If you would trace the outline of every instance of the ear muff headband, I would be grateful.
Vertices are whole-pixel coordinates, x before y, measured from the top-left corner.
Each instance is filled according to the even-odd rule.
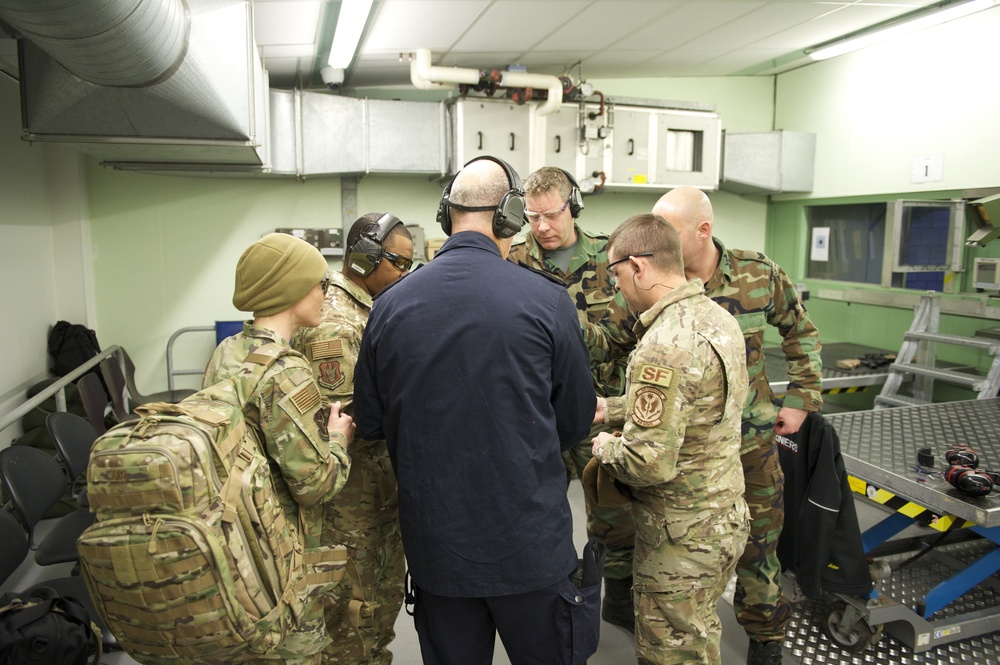
[[[569,198],[569,209],[573,218],[576,219],[585,206],[579,186],[572,175],[564,169],[559,168],[567,178],[571,186],[571,192]]]
[[[451,180],[443,192],[437,213],[437,220],[445,234],[450,236],[452,228],[451,208],[472,212],[494,210],[492,229],[495,236],[502,239],[512,237],[521,229],[526,222],[524,211],[524,193],[520,177],[508,163],[501,159],[486,154],[472,159],[464,165],[463,169],[475,161],[488,160],[498,164],[504,171],[508,181],[509,188],[496,206],[464,206],[450,201],[450,194],[455,178]]]
[[[354,272],[364,277],[370,275],[378,266],[382,258],[383,243],[393,228],[403,222],[393,215],[388,213],[383,214],[371,229],[361,234],[357,241],[348,250],[347,260],[349,268]]]

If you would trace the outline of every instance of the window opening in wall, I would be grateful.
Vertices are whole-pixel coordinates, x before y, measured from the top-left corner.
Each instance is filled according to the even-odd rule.
[[[809,206],[806,211],[809,228],[808,277],[950,293],[958,293],[961,281],[955,278],[962,270],[965,204],[962,200],[942,201],[920,201],[896,200],[886,203]]]
[[[876,284],[881,282],[884,248],[886,208],[884,203],[812,206],[806,209],[810,232],[808,237],[812,240],[818,228],[828,238],[826,260],[814,252],[809,253],[807,276],[813,278]]]
[[[897,200],[887,203],[887,218],[890,224],[886,237],[886,244],[892,244],[891,263],[887,261],[883,269],[882,285],[912,289],[931,290],[948,293],[958,293],[961,281],[955,278],[962,270],[962,256],[964,233],[965,201],[917,201]]]
[[[897,266],[925,269],[929,266],[945,266],[948,262],[948,244],[950,225],[950,210],[946,208],[909,206],[902,208],[899,231],[900,239]],[[942,291],[944,286],[945,271],[941,270],[920,271],[914,272],[894,272],[893,286],[916,289]]]

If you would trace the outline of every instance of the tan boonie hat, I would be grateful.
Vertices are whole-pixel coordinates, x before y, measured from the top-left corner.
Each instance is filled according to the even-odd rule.
[[[631,504],[631,497],[621,492],[616,484],[615,480],[599,462],[597,458],[591,458],[583,470],[581,480],[584,491],[592,504],[604,507],[619,507]]]
[[[277,314],[295,305],[323,280],[329,268],[326,260],[317,248],[301,239],[285,233],[270,233],[248,247],[239,260],[236,271],[233,305],[241,311],[253,312],[255,317]]]

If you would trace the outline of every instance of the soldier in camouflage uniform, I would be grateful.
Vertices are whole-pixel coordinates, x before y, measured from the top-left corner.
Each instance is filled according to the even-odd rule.
[[[542,166],[524,181],[527,216],[531,232],[514,240],[508,259],[542,271],[564,283],[576,306],[581,324],[603,323],[604,327],[615,330],[623,341],[623,351],[591,365],[597,396],[606,397],[622,395],[629,352],[635,340],[631,331],[635,321],[629,313],[621,296],[616,294],[607,273],[606,236],[587,233],[574,222],[584,205],[579,190],[562,169]],[[634,623],[631,591],[634,527],[629,508],[596,506],[586,496],[587,536],[601,538],[609,548],[604,570],[605,594],[602,615],[605,621],[631,629]],[[586,439],[564,455],[569,477],[578,476],[591,458],[591,440],[599,431],[608,431],[604,424],[597,424]]]
[[[641,313],[635,331],[640,338],[629,361],[625,396],[599,402],[598,417],[624,413],[624,428],[618,436],[603,431],[593,439],[593,454],[604,470],[631,490],[636,530],[634,585],[637,611],[636,651],[639,664],[721,663],[721,625],[716,608],[746,543],[749,517],[739,459],[741,412],[747,396],[747,378],[741,332],[733,318],[704,295],[700,280],[685,280],[678,234],[659,217],[647,213],[627,219],[609,238],[609,269],[631,310]],[[621,425],[618,417],[609,424]]]
[[[397,486],[384,440],[374,441],[355,439],[351,447],[352,469],[346,485],[328,508],[323,536],[325,544],[346,545],[359,574],[362,589],[342,584],[336,602],[327,609],[327,627],[333,642],[325,650],[323,662],[332,665],[364,664],[389,665],[393,657],[387,647],[394,637],[394,624],[403,600],[405,567],[399,526]],[[368,214],[355,221],[347,237],[347,256],[342,273],[332,273],[330,289],[323,310],[323,322],[317,327],[300,330],[292,345],[309,359],[322,394],[331,402],[340,402],[343,411],[353,416],[354,368],[374,295],[406,274],[412,264],[413,240],[403,223],[392,215]],[[367,247],[371,252],[355,251]]]
[[[324,505],[345,486],[351,465],[347,450],[355,430],[351,416],[341,413],[338,403],[325,407],[306,358],[290,349],[273,363],[255,386],[239,385],[248,423],[259,429],[271,460],[274,485],[291,524],[298,524],[301,537],[306,548],[321,546]],[[247,357],[267,342],[285,345],[299,327],[319,325],[326,287],[327,262],[315,247],[290,235],[273,233],[252,244],[239,259],[233,303],[240,311],[253,311],[254,319],[245,323],[243,332],[223,340],[214,352],[202,379],[205,387],[226,379],[239,376]],[[329,642],[322,611],[325,603],[320,603],[300,621],[296,631],[302,653],[291,656],[279,644],[273,657],[255,659],[266,663],[283,662],[298,665],[320,663],[320,652]],[[312,641],[301,639],[304,632],[316,635]]]
[[[686,276],[703,280],[706,294],[733,315],[740,324],[745,340],[750,389],[743,417],[741,454],[751,518],[750,540],[737,568],[735,603],[738,618],[750,638],[748,665],[780,664],[780,647],[792,609],[782,593],[777,545],[784,519],[784,481],[775,445],[775,434],[788,436],[796,432],[808,413],[821,409],[821,366],[819,336],[786,272],[760,252],[728,249],[712,235],[713,211],[707,195],[693,187],[679,187],[662,196],[652,210],[677,228],[682,242]],[[769,324],[776,327],[783,338],[782,349],[788,363],[788,389],[781,408],[776,408],[766,372],[763,348],[764,329]]]

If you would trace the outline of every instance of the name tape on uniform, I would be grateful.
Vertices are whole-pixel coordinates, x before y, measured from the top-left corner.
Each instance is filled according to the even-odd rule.
[[[674,374],[674,370],[661,366],[644,364],[639,367],[637,380],[643,382],[661,386],[666,388],[670,388],[673,382]]]

